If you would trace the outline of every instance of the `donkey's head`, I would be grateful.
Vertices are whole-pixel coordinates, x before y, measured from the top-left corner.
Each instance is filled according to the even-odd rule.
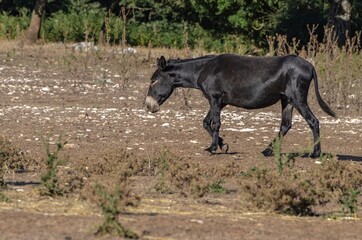
[[[163,55],[161,58],[157,59],[157,64],[158,68],[153,74],[151,78],[151,82],[145,102],[148,110],[153,113],[160,110],[160,105],[165,102],[172,93],[174,88],[172,78],[167,71],[168,69],[167,63]]]

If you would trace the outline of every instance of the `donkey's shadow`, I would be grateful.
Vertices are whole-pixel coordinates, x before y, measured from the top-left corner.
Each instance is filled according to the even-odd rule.
[[[336,156],[338,160],[343,161],[349,161],[362,162],[362,156],[358,156],[348,155],[337,154]]]

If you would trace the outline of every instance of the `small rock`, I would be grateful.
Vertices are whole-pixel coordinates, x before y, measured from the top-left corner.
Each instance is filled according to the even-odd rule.
[[[41,87],[41,91],[45,92],[49,92],[50,90],[51,89],[47,86],[42,88]]]
[[[78,144],[72,143],[68,143],[64,145],[64,149],[76,149],[80,147]]]
[[[202,224],[205,223],[201,220],[196,219],[192,219],[189,221],[194,222],[200,224]]]

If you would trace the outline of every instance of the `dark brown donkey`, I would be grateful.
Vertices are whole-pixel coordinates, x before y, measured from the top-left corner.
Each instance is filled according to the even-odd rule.
[[[310,84],[313,78],[316,97],[320,106],[328,115],[335,117],[336,115],[322,99],[318,90],[318,82],[315,70],[312,64],[301,58],[296,56],[266,57],[251,57],[228,54],[223,54],[216,56],[208,56],[199,58],[182,60],[172,60],[166,61],[162,55],[157,61],[157,69],[152,76],[151,82],[145,103],[149,111],[156,112],[160,109],[160,105],[166,101],[176,87],[193,88],[201,90],[209,102],[210,108],[203,122],[204,127],[212,137],[212,143],[206,150],[212,153],[219,147],[227,152],[228,146],[219,135],[219,130],[221,125],[220,116],[221,111],[225,106],[230,105],[247,109],[257,109],[267,107],[274,104],[280,100],[282,108],[282,119],[278,138],[284,136],[292,126],[292,112],[295,107],[306,121],[313,132],[314,142],[314,150],[309,157],[315,158],[321,155],[319,122],[310,109],[307,103],[307,97]],[[272,141],[262,153],[266,156],[273,156]]]

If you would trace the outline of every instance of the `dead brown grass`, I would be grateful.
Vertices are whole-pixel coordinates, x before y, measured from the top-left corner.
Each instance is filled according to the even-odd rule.
[[[21,149],[14,147],[10,141],[4,137],[0,135],[0,176],[4,176],[3,175],[6,170],[21,171],[22,171],[29,166],[29,162],[28,159],[25,154]]]
[[[270,169],[254,168],[243,174],[243,176],[240,180],[240,184],[244,199],[249,203],[251,210],[260,209],[267,211],[297,215],[313,215],[318,214],[315,210],[316,207],[324,206],[330,203],[337,204],[341,203],[341,199],[345,196],[349,195],[351,191],[362,191],[362,181],[360,177],[362,172],[362,166],[357,164],[342,162],[331,159],[329,160],[323,160],[322,164],[318,165],[309,172],[305,171],[302,172],[292,168],[284,169],[282,175],[276,169]],[[341,206],[341,209],[345,206]]]
[[[344,114],[348,112],[355,112],[362,113],[362,45],[359,41],[361,32],[357,33],[354,37],[348,37],[345,46],[340,48],[334,35],[336,33],[331,29],[325,28],[325,36],[322,42],[318,42],[318,37],[315,33],[318,26],[308,26],[310,36],[310,40],[308,46],[301,46],[297,39],[293,39],[290,43],[286,35],[279,35],[268,37],[269,49],[269,55],[277,55],[296,54],[310,61],[317,69],[319,84],[323,97],[329,104]]]

